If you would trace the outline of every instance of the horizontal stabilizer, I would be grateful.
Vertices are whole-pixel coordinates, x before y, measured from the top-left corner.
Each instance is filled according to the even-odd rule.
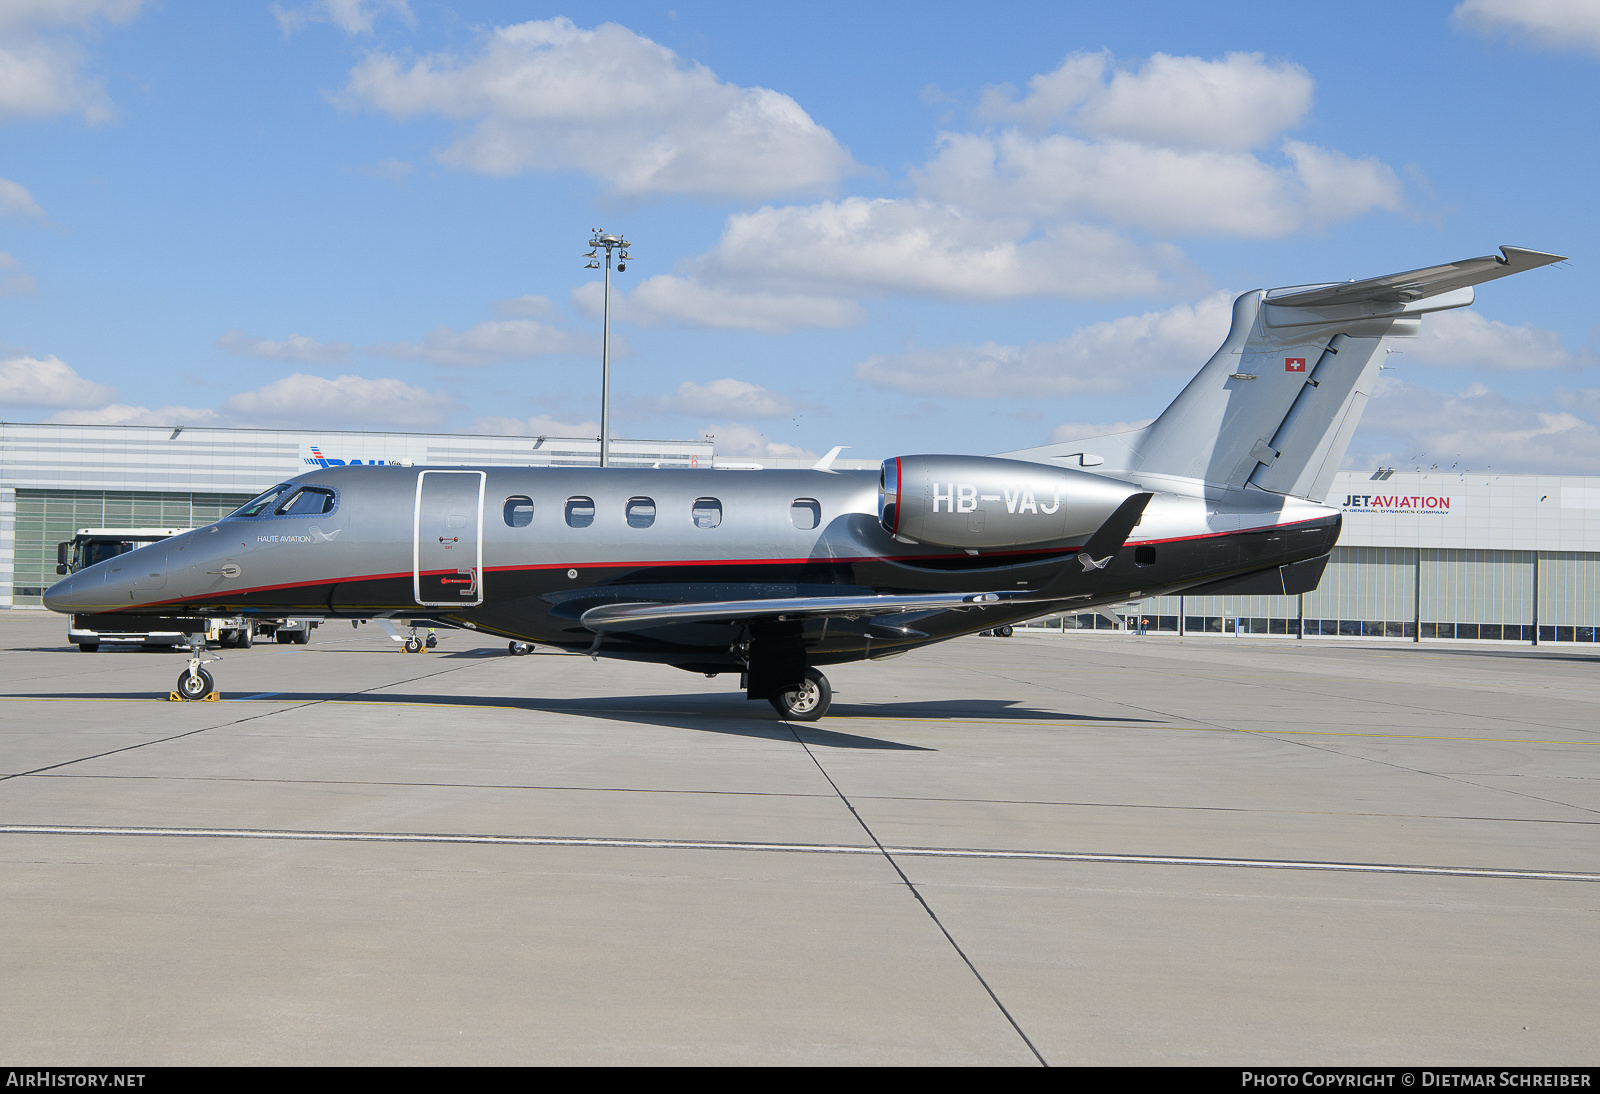
[[[1266,303],[1286,307],[1322,307],[1361,303],[1408,303],[1562,261],[1566,257],[1503,245],[1500,256],[1483,256],[1380,277],[1304,289],[1291,288],[1271,290],[1266,297]]]

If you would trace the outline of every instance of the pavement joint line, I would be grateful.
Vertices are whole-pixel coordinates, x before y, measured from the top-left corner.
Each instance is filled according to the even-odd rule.
[[[381,780],[353,780],[157,775],[118,773],[46,772],[35,774],[20,773],[30,778],[261,784],[304,786],[340,786],[429,788],[616,794],[663,794],[703,796],[816,799],[836,796],[830,793],[656,787],[586,786],[573,784],[453,783]],[[886,802],[922,802],[979,805],[1011,805],[1079,809],[1144,810],[1328,817],[1351,817],[1509,824],[1600,825],[1600,820],[1563,818],[1407,813],[1380,813],[1343,810],[1302,810],[1184,804],[1177,805],[1142,802],[1131,802],[1025,799],[959,798],[878,794],[859,796],[860,800]]]
[[[394,843],[510,846],[599,847],[626,849],[745,851],[930,858],[1246,868],[1322,872],[1474,877],[1495,880],[1543,880],[1600,883],[1600,872],[1515,869],[1200,856],[1155,855],[1108,852],[1073,852],[967,848],[905,847],[879,844],[864,845],[616,837],[530,836],[454,833],[399,833],[173,827],[97,826],[0,824],[0,835],[108,836],[249,839],[276,841]]]
[[[801,735],[791,720],[783,719],[794,739],[832,789],[873,844],[873,851],[882,856],[971,973],[1007,1022],[1042,1067],[1051,1066],[971,958],[959,944],[950,930],[940,919],[928,901],[877,836]]]
[[[0,775],[0,781],[27,776],[37,775],[76,764],[154,745],[166,743],[228,727],[273,716],[286,710],[276,710],[254,714],[160,738],[143,741],[86,756],[77,757],[26,771]],[[362,691],[374,691],[381,687],[399,686],[468,667],[461,665],[447,667],[439,671],[387,684],[377,685]],[[310,700],[285,708],[289,710],[303,709],[320,704],[323,700]],[[355,692],[347,694],[360,694],[364,692]]]

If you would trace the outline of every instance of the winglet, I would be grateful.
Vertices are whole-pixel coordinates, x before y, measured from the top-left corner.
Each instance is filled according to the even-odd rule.
[[[831,472],[833,462],[839,456],[842,451],[851,446],[835,446],[825,455],[814,464],[812,469],[818,471]]]

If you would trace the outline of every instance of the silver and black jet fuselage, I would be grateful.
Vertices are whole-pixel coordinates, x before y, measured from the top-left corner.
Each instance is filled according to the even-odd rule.
[[[765,621],[798,623],[807,663],[820,665],[887,656],[913,647],[1058,611],[1088,608],[1326,556],[1338,535],[1337,511],[1279,496],[1222,518],[1201,498],[1154,494],[1125,548],[1101,569],[1071,565],[1087,532],[1016,546],[958,548],[913,542],[884,525],[898,515],[878,472],[369,467],[321,468],[282,485],[224,519],[73,575],[49,589],[49,607],[78,613],[311,615],[327,618],[427,617],[522,641],[705,672],[745,671],[752,634]],[[1136,488],[1078,472],[1098,492],[1078,526],[1094,530]],[[963,498],[959,466],[934,507],[969,528],[980,494]],[[1067,502],[1040,489],[1035,500],[1025,485],[1008,489],[1019,522]],[[984,511],[1005,512],[1005,483],[984,504]]]
[[[1471,305],[1475,285],[1560,261],[1560,256],[1505,246],[1491,255],[1371,279],[1251,291],[1236,298],[1226,341],[1158,418],[1136,429],[991,456],[913,455],[887,460],[880,472],[759,470],[328,467],[278,486],[223,520],[75,573],[46,591],[46,606],[70,613],[432,618],[515,640],[710,673],[740,672],[750,698],[767,698],[787,716],[816,718],[827,708],[828,686],[817,666],[880,657],[1021,620],[1175,592],[1286,595],[1314,590],[1338,536],[1340,512],[1323,504],[1393,340],[1413,336],[1427,313]],[[212,687],[195,658],[178,691],[198,698]]]

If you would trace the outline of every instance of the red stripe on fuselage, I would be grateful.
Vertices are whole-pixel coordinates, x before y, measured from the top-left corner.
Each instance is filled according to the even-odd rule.
[[[485,574],[543,570],[731,566],[786,566],[824,563],[845,564],[872,562],[909,562],[967,558],[963,551],[939,554],[886,556],[881,555],[840,557],[821,559],[797,558],[663,560],[639,560],[600,562],[567,562],[485,567]],[[230,599],[278,590],[354,582],[412,578],[412,571],[400,572],[336,577],[252,587],[218,594],[216,599]],[[1129,541],[1141,545],[1174,543],[1291,528],[1326,518],[1314,518],[1310,520],[1164,539]],[[196,602],[194,596],[130,605],[129,609]],[[981,557],[1000,557],[1048,552],[1018,550],[1003,552],[991,552]],[[435,576],[460,572],[453,569],[422,571],[422,576]],[[1081,548],[1074,546],[1058,549],[1063,559],[1074,554]],[[128,609],[117,608],[103,614],[114,614]]]

